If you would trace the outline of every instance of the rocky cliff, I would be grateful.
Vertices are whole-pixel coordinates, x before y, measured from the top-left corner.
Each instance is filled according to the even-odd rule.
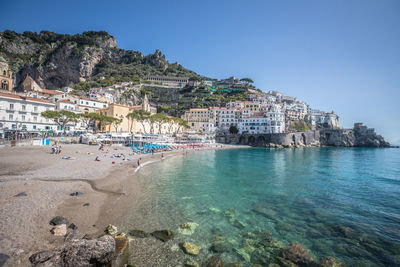
[[[256,135],[248,134],[238,135],[240,134],[220,135],[216,137],[216,141],[220,143],[237,144],[248,145],[260,147],[283,148],[291,148],[323,146],[344,147],[370,147],[383,148],[390,147],[389,143],[385,141],[383,137],[375,133],[373,129],[371,129],[364,127],[356,127],[352,129],[317,130],[291,133],[269,134]]]
[[[0,33],[0,55],[6,58],[15,74],[16,83],[17,87],[28,73],[42,88],[58,88],[103,76],[106,77],[117,76],[121,78],[131,77],[136,75],[140,77],[151,74],[182,76],[197,76],[197,74],[183,67],[178,63],[169,63],[159,49],[153,54],[145,56],[140,51],[127,50],[118,48],[116,39],[105,31],[96,32],[92,31],[74,35],[61,34],[45,31],[39,33],[25,32],[21,34],[8,30]]]

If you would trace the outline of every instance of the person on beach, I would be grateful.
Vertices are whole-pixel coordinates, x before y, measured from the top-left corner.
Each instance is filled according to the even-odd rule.
[[[95,161],[100,161],[99,157],[97,156],[96,155]]]
[[[164,154],[162,152],[161,159],[164,159]]]

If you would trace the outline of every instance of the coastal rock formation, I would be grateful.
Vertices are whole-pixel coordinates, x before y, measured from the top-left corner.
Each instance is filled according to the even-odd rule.
[[[267,134],[234,134],[220,135],[216,137],[216,141],[220,143],[249,145],[258,147],[279,148],[293,148],[323,146],[346,147],[372,147],[381,148],[390,147],[389,143],[385,141],[383,137],[375,133],[374,129],[368,128],[360,123],[355,123],[353,129],[332,129],[316,130],[291,133]]]
[[[79,239],[74,239],[69,242],[67,242],[59,249],[52,251],[44,251],[31,255],[29,259],[33,266],[38,267],[62,266],[67,267],[105,266],[111,262],[114,258],[115,242],[114,238],[108,235],[107,235],[100,238],[91,240]]]

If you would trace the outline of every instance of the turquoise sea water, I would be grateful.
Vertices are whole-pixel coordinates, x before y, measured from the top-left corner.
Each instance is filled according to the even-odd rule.
[[[248,232],[267,231],[284,246],[293,242],[301,243],[317,261],[323,256],[334,256],[350,266],[400,266],[400,149],[336,148],[274,149],[252,148],[197,152],[168,159],[141,169],[134,178],[149,184],[144,187],[143,198],[134,205],[124,220],[125,228],[141,228],[147,231],[157,228],[166,228],[177,232],[176,240],[168,242],[191,241],[201,246],[201,253],[196,259],[200,261],[216,253],[227,262],[239,262],[245,266],[260,262],[259,257],[246,245]],[[194,222],[199,225],[191,236],[179,234],[177,229],[183,222]],[[229,248],[220,252],[213,252],[210,248],[217,235],[223,235]],[[275,262],[272,256],[269,262]]]

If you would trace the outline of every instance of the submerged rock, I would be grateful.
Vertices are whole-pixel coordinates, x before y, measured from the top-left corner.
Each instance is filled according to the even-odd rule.
[[[104,232],[109,235],[116,235],[118,231],[117,227],[113,225],[109,224],[106,228]]]
[[[232,225],[240,229],[244,229],[246,226],[247,225],[242,222],[236,219],[234,221],[233,219]]]
[[[314,261],[311,257],[309,253],[304,247],[297,243],[292,243],[290,244],[282,250],[282,256],[283,258],[301,266],[308,265],[309,265],[315,262]]]
[[[239,263],[228,263],[230,264],[226,264],[225,267],[241,267],[243,266]]]
[[[242,248],[238,249],[235,249],[235,251],[241,258],[243,260],[247,262],[250,262],[250,256],[247,252],[246,254],[246,251]]]
[[[67,228],[66,224],[55,225],[51,230],[51,233],[55,236],[65,236],[67,232]]]
[[[231,250],[230,247],[225,241],[221,240],[219,241],[214,241],[211,246],[210,249],[212,251],[218,253],[229,252]]]
[[[182,246],[183,251],[187,254],[194,255],[198,255],[200,252],[200,247],[193,243],[189,242],[183,242],[181,246]]]
[[[150,236],[150,234],[141,230],[138,230],[135,229],[131,230],[127,233],[131,236],[141,238],[145,238]]]
[[[192,235],[197,227],[200,225],[194,222],[187,222],[179,226],[178,232],[185,235]]]
[[[224,267],[223,261],[217,256],[213,256],[209,258],[203,263],[202,267]]]
[[[66,218],[59,216],[54,217],[50,222],[50,225],[55,225],[68,224],[68,220]]]
[[[75,240],[66,243],[59,249],[52,251],[43,251],[32,255],[28,258],[34,267],[45,267],[56,266],[73,267],[96,266],[105,266],[111,263],[114,256],[115,242],[113,237],[109,236],[105,236],[101,238],[93,240],[87,240],[83,239],[79,240]]]
[[[210,211],[217,214],[221,212],[218,208],[214,208],[212,207],[208,209],[210,210]]]
[[[342,226],[338,225],[339,226],[334,226],[332,227],[332,231],[337,235],[339,235],[346,238],[355,238],[356,236],[354,232],[351,228],[346,226]]]
[[[160,240],[164,242],[165,242],[173,238],[174,234],[172,231],[168,230],[159,230],[151,233],[151,235]]]
[[[194,260],[190,258],[186,259],[184,263],[184,267],[199,267],[199,264]]]
[[[320,264],[321,267],[344,267],[345,265],[339,260],[335,258],[329,256],[329,257],[322,258]]]

